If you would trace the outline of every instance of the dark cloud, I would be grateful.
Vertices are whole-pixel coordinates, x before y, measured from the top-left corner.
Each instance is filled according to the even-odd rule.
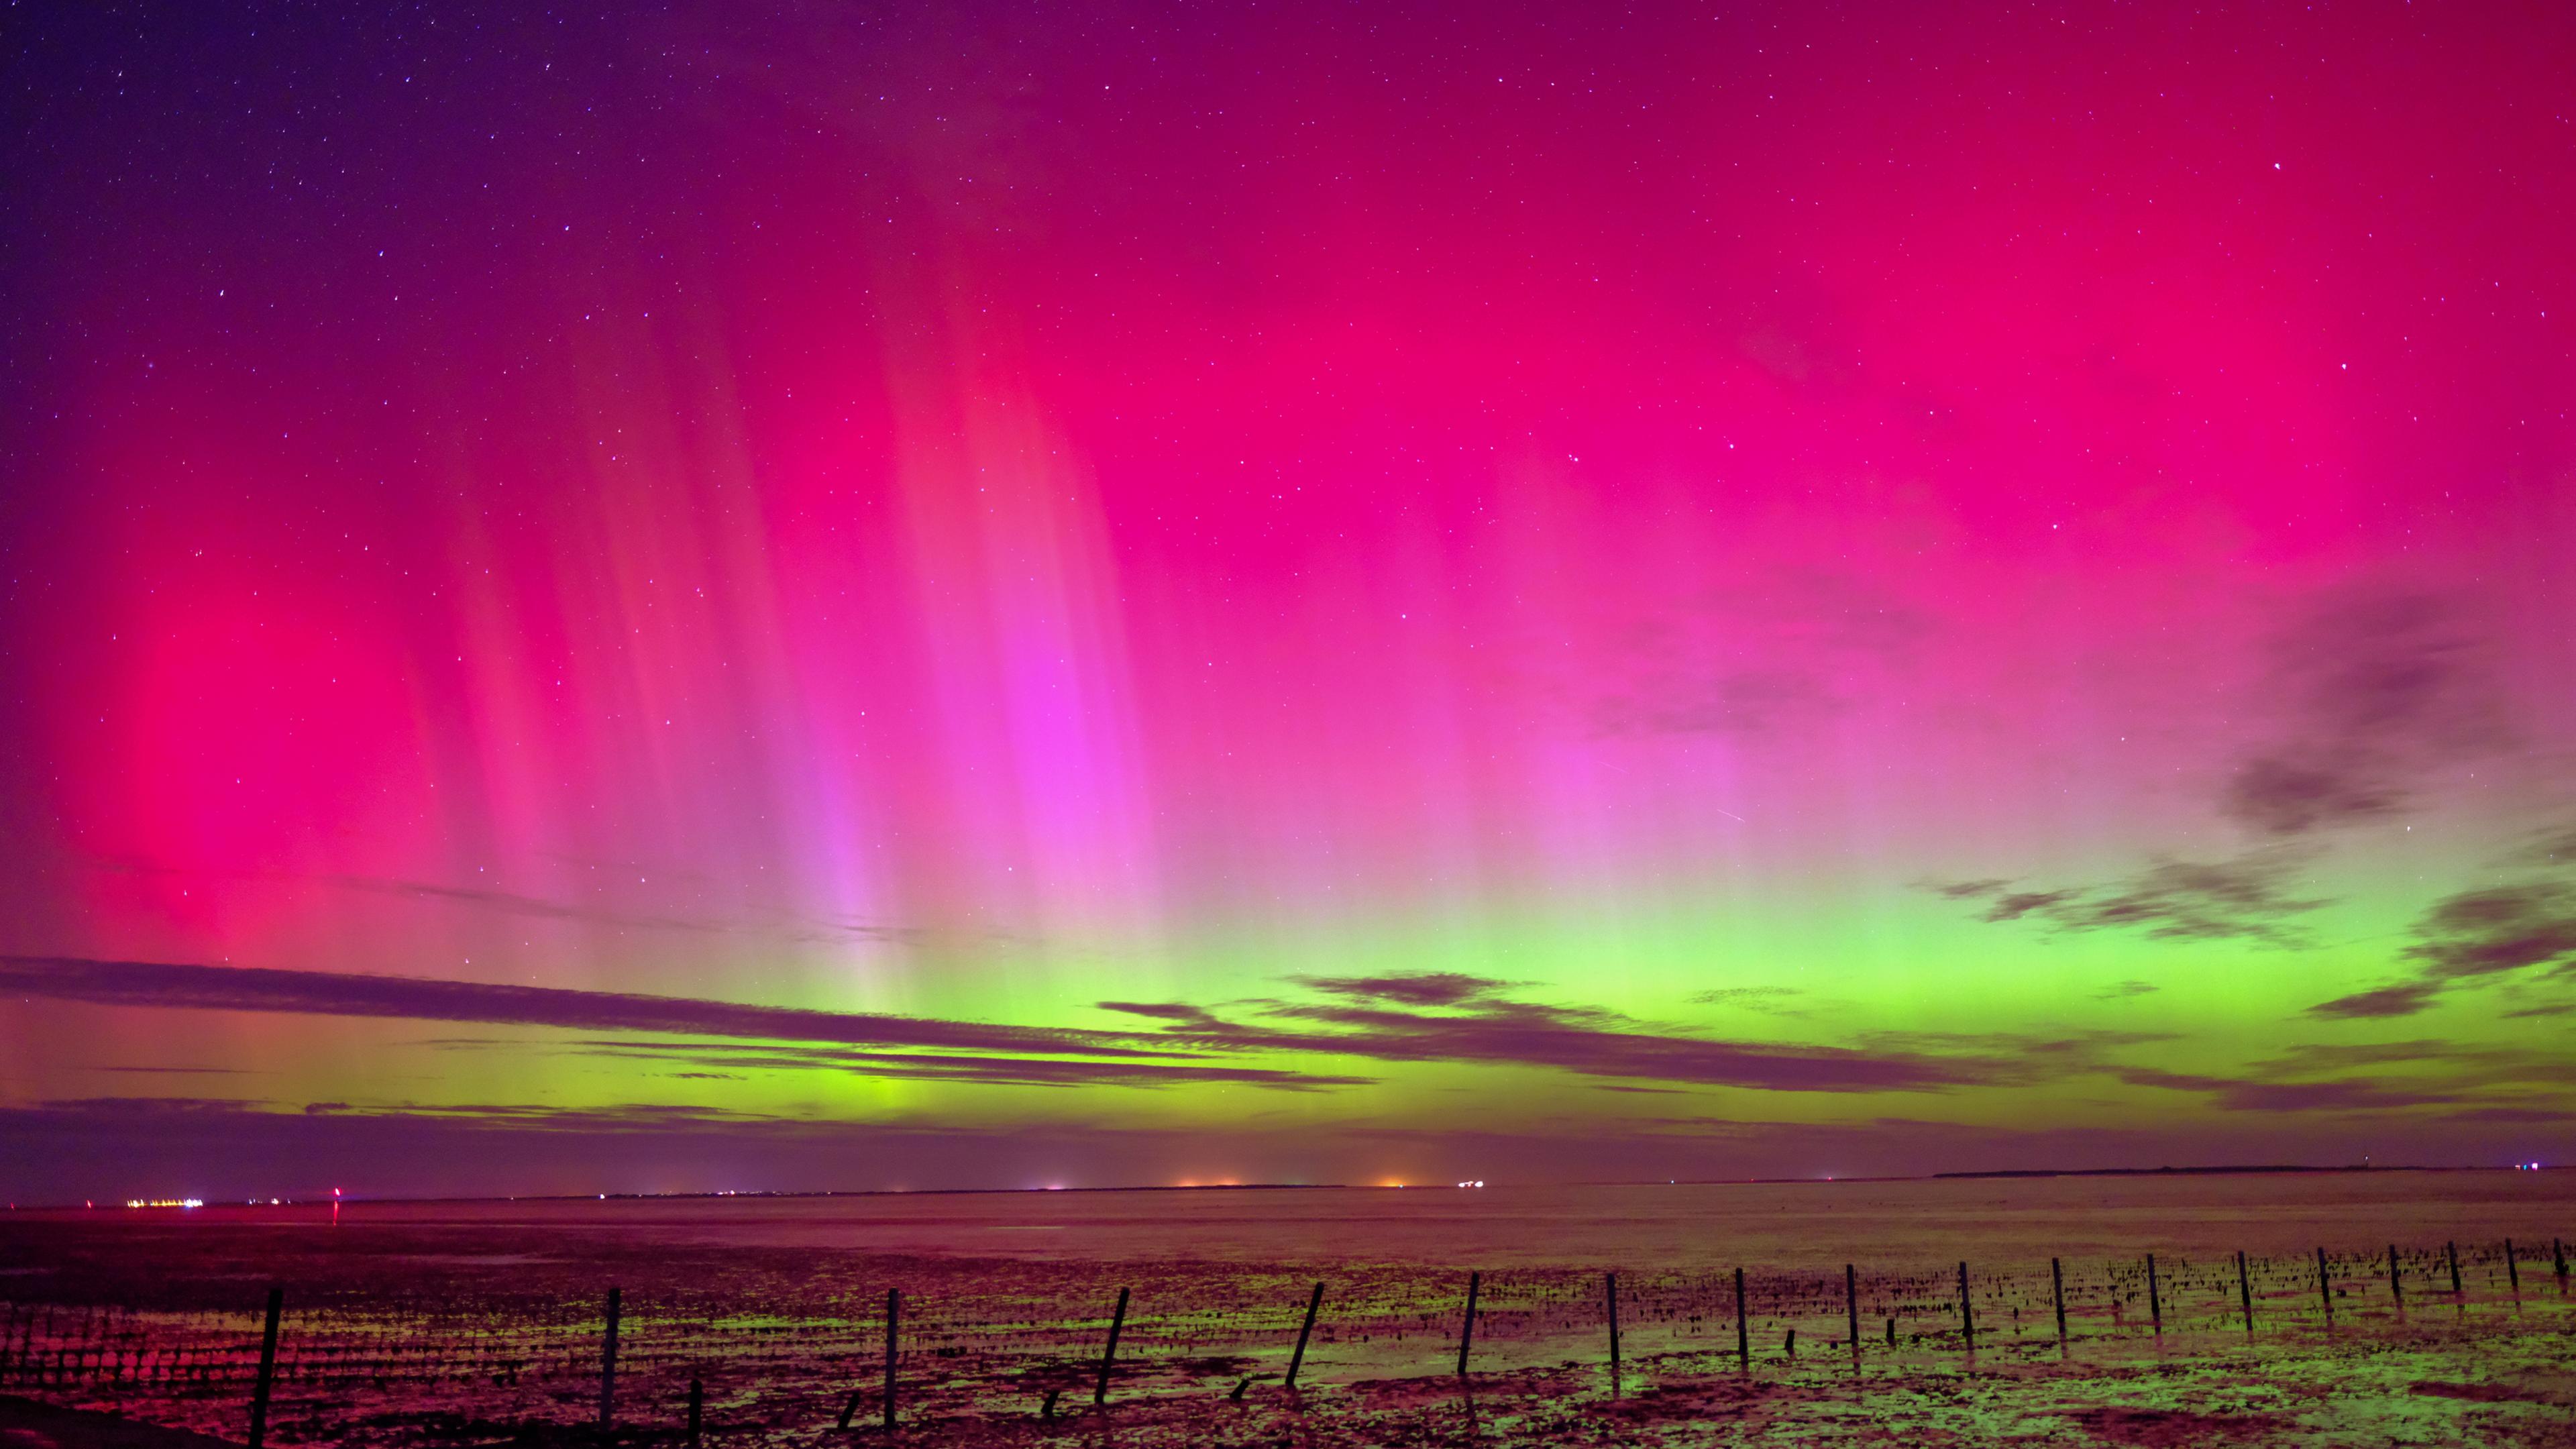
[[[1608,1010],[1513,1001],[1499,996],[1500,984],[1475,977],[1309,978],[1301,983],[1332,999],[1316,1002],[1266,1001],[1249,1004],[1259,1021],[1225,1020],[1196,1007],[1103,1003],[1165,1022],[1163,1039],[1211,1049],[1289,1051],[1395,1061],[1453,1061],[1547,1068],[1592,1077],[1807,1092],[1935,1091],[1994,1080],[2010,1071],[2009,1065],[1956,1057],[1826,1046],[1752,1044],[1662,1032]],[[1444,998],[1436,1009],[1412,1005],[1424,995]]]
[[[1053,1087],[1118,1086],[1150,1088],[1197,1084],[1249,1085],[1279,1090],[1306,1090],[1372,1084],[1373,1078],[1312,1073],[1290,1069],[1244,1067],[1185,1060],[1099,1060],[860,1051],[840,1048],[797,1048],[617,1041],[575,1041],[563,1048],[581,1054],[731,1069],[723,1074],[767,1070],[842,1070],[873,1077]]]
[[[1786,1004],[1806,994],[1799,988],[1760,986],[1710,989],[1692,994],[1687,1000],[1693,1004],[1727,1006],[1781,1016],[1801,1016],[1807,1013]]]
[[[2446,988],[2476,980],[2548,967],[2550,976],[2576,975],[2576,891],[2564,882],[2544,880],[2488,887],[2456,893],[2435,903],[2419,916],[2405,956],[2419,964],[2417,978],[2317,1004],[2309,1014],[2332,1017],[2376,1017],[2408,1015],[2429,1008]],[[2562,1009],[2545,1004],[2505,1015],[2555,1015]]]
[[[1422,1007],[1452,1006],[1506,990],[1512,983],[1465,974],[1444,972],[1358,977],[1291,977],[1295,983],[1331,994]]]
[[[2367,1080],[2279,1081],[2239,1079],[2169,1072],[2150,1068],[2126,1068],[2114,1075],[2131,1085],[2209,1094],[2220,1109],[2237,1112],[2284,1113],[2399,1110],[2457,1103],[2464,1099],[2456,1091],[2432,1089],[2419,1090]]]
[[[2103,884],[2049,883],[2030,889],[2002,877],[1928,884],[1926,888],[1952,900],[1984,902],[1979,918],[1992,923],[2037,920],[2058,931],[2119,930],[2167,940],[2246,940],[2285,948],[2307,944],[2298,918],[2327,903],[2294,890],[2293,879],[2317,847],[2304,838],[2402,811],[2423,779],[2458,760],[2499,747],[2508,737],[2487,628],[2466,599],[2397,586],[2342,590],[2320,600],[2272,640],[2257,713],[2269,722],[2224,782],[2217,804],[2223,814],[2274,843],[2230,858],[2209,862],[2160,857],[2130,878]],[[2576,911],[2541,902],[2460,899],[2458,921],[2431,921],[2416,951],[2431,982],[2561,958],[2576,950]],[[2346,1018],[2406,1015],[2429,1006],[2439,985],[2403,982],[2319,1003],[2310,1014]],[[2576,847],[2576,829],[2553,832],[2539,847]]]
[[[1594,727],[1610,735],[1713,734],[1748,739],[1787,737],[1849,707],[1829,682],[1904,667],[1932,625],[1925,614],[1867,577],[1820,571],[1789,571],[1740,588],[1716,589],[1670,600],[1660,608],[1615,627],[1594,658],[1619,675],[1619,684],[1593,705]]]
[[[2576,867],[2576,825],[2560,825],[2537,833],[2512,857],[2517,863],[2553,867]]]
[[[1981,915],[1982,921],[1997,922],[2018,919],[2035,911],[2043,911],[2080,898],[2083,893],[2075,888],[2042,891],[2008,891],[1995,894],[1988,907]]]
[[[2370,589],[2333,596],[2276,639],[2266,689],[2281,711],[2278,736],[2248,757],[2226,784],[2221,806],[2230,817],[2266,835],[2288,837],[2388,815],[2404,807],[2421,776],[2451,759],[2493,747],[2503,738],[2497,690],[2482,629],[2460,599],[2404,589]]]
[[[2112,1074],[2131,1085],[2205,1094],[2223,1111],[2255,1113],[2413,1112],[2434,1107],[2516,1110],[2532,1107],[2533,1088],[2560,1090],[2576,1084],[2576,1065],[2557,1052],[2419,1038],[2371,1043],[2326,1042],[2293,1044],[2228,1076],[2188,1074],[2141,1066],[2117,1067]]]
[[[2059,931],[2125,930],[2160,939],[2245,939],[2284,947],[2302,942],[2290,919],[2318,908],[2324,902],[2293,893],[2292,878],[2310,859],[2305,851],[2274,847],[2217,862],[2158,859],[2137,875],[2102,886],[2015,890],[2004,880],[1926,883],[1924,888],[1950,899],[1987,901],[1979,918],[1990,923],[2034,918]]]
[[[2429,1008],[2439,993],[2439,987],[2429,983],[2416,982],[2394,984],[2325,1001],[2307,1008],[2307,1015],[2352,1019],[2386,1018],[2413,1015]]]
[[[2117,1068],[2110,1056],[2123,1049],[2178,1040],[2176,1033],[2096,1030],[2056,1033],[1992,1032],[1875,1031],[1862,1034],[1855,1044],[1872,1051],[1970,1058],[1988,1064],[1988,1085],[2027,1085]]]
[[[2395,812],[2403,796],[2361,752],[2345,751],[2305,761],[2267,755],[2251,758],[2238,768],[2226,786],[2222,807],[2230,817],[2271,835],[2295,835],[2326,826]]]
[[[306,1014],[519,1025],[589,1031],[632,1031],[888,1047],[1140,1057],[1155,1055],[1112,1034],[1071,1029],[1040,1029],[861,1013],[829,1012],[680,998],[543,987],[278,969],[0,955],[0,992],[113,1006]]]
[[[2576,891],[2556,881],[2471,890],[2448,897],[2431,908],[2417,924],[2417,941],[2407,953],[2424,963],[2427,975],[2448,980],[2510,972],[2547,964],[2564,969],[2576,955]]]

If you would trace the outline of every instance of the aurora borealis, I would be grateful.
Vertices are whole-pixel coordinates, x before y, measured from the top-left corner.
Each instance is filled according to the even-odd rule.
[[[2549,7],[1905,7],[1029,6],[312,10],[37,6],[9,24],[0,654],[0,1182],[12,1196],[680,1190],[1799,1175],[2230,1162],[2501,1164],[2576,1152],[2576,646],[2576,260],[2576,21]]]

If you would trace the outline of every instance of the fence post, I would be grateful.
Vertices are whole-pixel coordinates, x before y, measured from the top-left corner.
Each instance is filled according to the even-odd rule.
[[[687,1444],[690,1449],[696,1449],[700,1442],[703,1393],[702,1381],[694,1377],[690,1380],[687,1407]]]
[[[1740,1266],[1734,1270],[1734,1285],[1736,1318],[1740,1371],[1749,1372],[1750,1362],[1748,1321],[1744,1270]]]
[[[1856,1281],[1855,1266],[1847,1262],[1845,1276],[1848,1335],[1852,1357],[1857,1361],[1861,1352],[1858,1328]]]
[[[599,1427],[604,1430],[612,1425],[617,1353],[620,1320],[622,1289],[612,1286],[607,1300],[603,1352],[603,1363],[598,1416]]]
[[[2446,1255],[2451,1283],[2451,1290],[2456,1298],[2464,1296],[2459,1268],[2455,1242],[2446,1241]]]
[[[1117,1346],[1131,1290],[1122,1286],[1119,1293],[1095,1389],[1094,1406],[1104,1405]]]
[[[2559,1280],[2563,1288],[2569,1275],[2562,1239],[2553,1238],[2553,1262],[2554,1274]]]
[[[899,1289],[889,1289],[887,1297],[887,1315],[883,1367],[883,1421],[889,1433],[894,1427],[899,1313]],[[854,1388],[836,1420],[836,1427],[847,1430],[865,1393],[864,1385]]]
[[[2060,1259],[2053,1257],[2051,1261],[2052,1277],[2052,1295],[2058,1341],[2063,1351],[2066,1347],[2068,1338]]]
[[[2508,1271],[2509,1288],[2518,1298],[2519,1290],[2518,1266],[2516,1251],[2512,1240],[2508,1237],[2504,1241],[2505,1258]]]
[[[2401,1314],[2403,1309],[2402,1292],[2402,1281],[2398,1254],[2393,1242],[2388,1247],[2389,1276],[2393,1308]]]
[[[1966,1351],[1974,1353],[1974,1332],[1972,1302],[1970,1292],[1968,1265],[1963,1261],[1958,1264],[1958,1280],[1963,1340]]]
[[[282,1286],[271,1286],[266,1302],[261,1356],[254,1388],[247,1441],[248,1449],[262,1449],[275,1366],[282,1308]]]
[[[1480,1281],[1480,1273],[1471,1270],[1458,1358],[1457,1373],[1461,1378],[1466,1377],[1474,1330]]]
[[[2250,1293],[2250,1281],[2245,1253],[2240,1249],[2236,1255],[2240,1284],[2240,1295],[2246,1331],[2250,1336],[2255,1328]]]
[[[1294,1387],[1317,1315],[1325,1285],[1320,1281],[1314,1284],[1291,1362],[1286,1374],[1284,1386],[1290,1389]]]
[[[2150,1300],[2151,1321],[2154,1334],[2161,1335],[2161,1309],[2155,1258],[2150,1252],[2146,1257],[2147,1286]]]
[[[1616,1272],[1610,1272],[1605,1275],[1605,1292],[1608,1323],[1610,1359],[1613,1394],[1616,1395],[1620,1365],[1620,1352]]]
[[[2321,1245],[2315,1251],[2324,1321],[2331,1328],[2333,1317],[2331,1278],[2326,1256]]]

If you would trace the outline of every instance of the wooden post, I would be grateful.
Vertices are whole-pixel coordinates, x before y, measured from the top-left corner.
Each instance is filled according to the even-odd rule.
[[[899,1289],[890,1288],[887,1295],[886,1332],[884,1351],[882,1421],[885,1432],[890,1435],[895,1431],[897,1412],[897,1373],[900,1306]]]
[[[2061,1260],[2052,1256],[2052,1294],[2057,1334],[2062,1350],[2066,1347],[2068,1338],[2062,1278]]]
[[[1129,1300],[1129,1288],[1121,1287],[1119,1294],[1095,1389],[1094,1406],[1104,1405],[1116,1350]]]
[[[2251,1306],[2250,1285],[2246,1256],[2240,1249],[2236,1255],[2240,1284],[2240,1294],[2246,1331],[2251,1335],[2254,1327],[2253,1311]]]
[[[1471,1271],[1469,1283],[1458,1358],[1457,1373],[1462,1378],[1467,1374],[1469,1358],[1476,1318],[1480,1276],[1479,1272]]]
[[[2326,1256],[2321,1246],[2315,1250],[2324,1320],[2331,1327],[2333,1316],[2331,1278]]]
[[[2154,1255],[2150,1252],[2146,1257],[2147,1286],[2150,1300],[2151,1322],[2153,1330],[2160,1337],[2161,1331],[2161,1309],[2156,1266]]]
[[[282,1308],[282,1287],[272,1286],[266,1301],[261,1356],[254,1388],[247,1441],[248,1449],[262,1449],[274,1374]]]
[[[2509,1237],[2504,1240],[2505,1258],[2508,1271],[2509,1288],[2518,1298],[2519,1284],[2517,1256],[2513,1242]]]
[[[599,1427],[604,1430],[612,1425],[617,1351],[622,1293],[620,1288],[612,1287],[607,1300],[603,1352],[603,1363],[598,1416]]]
[[[1974,1345],[1974,1330],[1972,1305],[1967,1264],[1963,1261],[1958,1264],[1958,1280],[1963,1342],[1967,1351],[1973,1353]]]
[[[890,1433],[894,1428],[896,1408],[896,1377],[899,1325],[899,1289],[889,1289],[887,1297],[886,1325],[883,1360],[882,1415],[885,1428]],[[865,1388],[855,1387],[837,1417],[836,1426],[844,1430],[848,1429],[864,1396]]]
[[[1750,1364],[1748,1321],[1744,1270],[1739,1267],[1734,1270],[1735,1305],[1740,1371],[1749,1372]]]
[[[1609,1335],[1610,1362],[1614,1397],[1616,1392],[1620,1363],[1620,1354],[1617,1287],[1615,1271],[1605,1274],[1605,1290]]]
[[[694,1377],[690,1380],[687,1407],[687,1444],[690,1449],[697,1449],[700,1443],[703,1394],[703,1387],[700,1379]]]
[[[1317,1315],[1325,1285],[1320,1281],[1314,1284],[1290,1365],[1286,1373],[1284,1386],[1290,1389],[1294,1387]]]
[[[2553,1238],[2553,1262],[2554,1274],[2560,1281],[2563,1289],[2569,1273],[2562,1239]]]
[[[1846,1263],[1846,1293],[1848,1336],[1852,1355],[1856,1361],[1860,1354],[1856,1285],[1856,1271],[1852,1264]]]
[[[2464,1291],[2462,1287],[2455,1242],[2446,1242],[2446,1254],[2452,1291],[2456,1298],[2463,1296]]]
[[[2389,1276],[2393,1307],[2402,1314],[2402,1279],[2400,1271],[2400,1262],[2397,1251],[2392,1242],[2388,1248]]]

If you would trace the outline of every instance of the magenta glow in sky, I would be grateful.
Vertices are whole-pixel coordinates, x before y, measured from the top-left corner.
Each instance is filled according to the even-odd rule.
[[[2301,11],[1354,8],[639,8],[590,17],[45,12],[13,35],[0,565],[0,1127],[14,1194],[283,1190],[364,1175],[377,1192],[1848,1173],[2172,1161],[2527,1160],[2568,1153],[2576,935],[2569,617],[2576,27],[2555,10],[2362,4]]]

